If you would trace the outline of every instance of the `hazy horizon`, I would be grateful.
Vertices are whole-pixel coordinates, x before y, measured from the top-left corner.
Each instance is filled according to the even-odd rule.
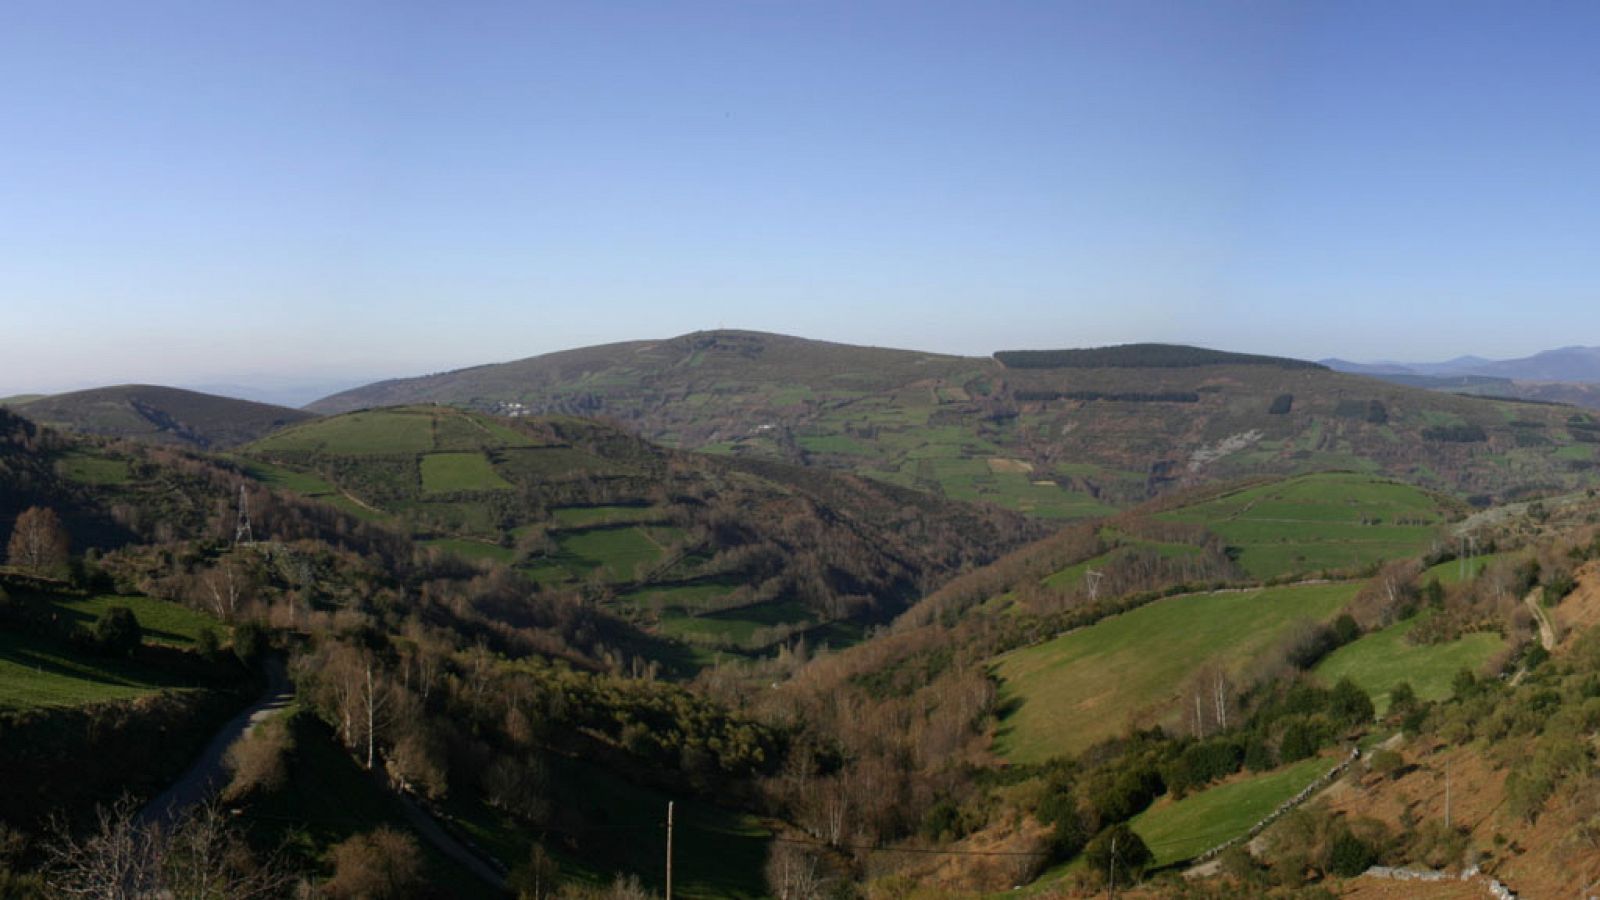
[[[1204,5],[674,4],[669,6],[498,4],[434,8],[385,4],[164,5],[19,5],[0,14],[0,96],[10,128],[0,150],[8,216],[0,217],[0,329],[13,338],[0,369],[0,395],[134,382],[304,391],[516,359],[573,347],[731,327],[843,342],[982,356],[1003,349],[1159,341],[1313,359],[1433,361],[1469,354],[1499,359],[1600,340],[1600,202],[1600,63],[1587,45],[1600,20],[1593,4]]]

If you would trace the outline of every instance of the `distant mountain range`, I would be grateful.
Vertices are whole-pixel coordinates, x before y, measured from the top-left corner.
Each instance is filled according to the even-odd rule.
[[[1367,376],[1412,387],[1544,402],[1565,403],[1600,410],[1600,347],[1568,346],[1517,359],[1493,360],[1475,356],[1462,356],[1441,363],[1404,363],[1387,361],[1360,363],[1334,358],[1320,360],[1323,364],[1336,371]]]
[[[1370,363],[1360,363],[1334,358],[1320,360],[1322,364],[1339,371],[1378,377],[1401,375],[1446,379],[1481,378],[1515,381],[1557,382],[1591,384],[1600,383],[1600,347],[1569,346],[1515,359],[1493,360],[1475,356],[1463,356],[1443,362],[1429,363],[1405,363],[1385,361]]]

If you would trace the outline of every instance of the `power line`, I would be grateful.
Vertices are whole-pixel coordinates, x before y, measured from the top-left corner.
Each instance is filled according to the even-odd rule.
[[[832,844],[821,841],[772,836],[771,841],[796,845],[822,847],[843,850],[851,850],[928,855],[996,857],[1034,857],[1050,855],[1048,851],[988,851],[966,850],[943,850],[927,848],[891,847],[872,845]]]

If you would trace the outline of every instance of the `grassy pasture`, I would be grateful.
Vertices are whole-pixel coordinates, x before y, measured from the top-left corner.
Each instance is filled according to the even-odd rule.
[[[298,470],[275,464],[256,460],[238,460],[246,473],[252,478],[271,487],[290,491],[311,497],[320,497],[337,493],[337,488],[315,473]]]
[[[1449,586],[1474,579],[1496,560],[1500,558],[1500,554],[1489,554],[1469,558],[1465,560],[1453,560],[1437,564],[1424,571],[1419,578],[1419,584],[1426,584],[1431,580],[1438,580],[1441,585]]]
[[[621,602],[630,604],[647,605],[658,597],[665,609],[693,610],[706,601],[714,600],[730,592],[734,585],[718,582],[704,582],[678,585],[650,586],[622,595],[617,599]]]
[[[1421,489],[1364,475],[1345,473],[1327,473],[1298,477],[1242,490],[1161,515],[1168,520],[1202,523],[1240,550],[1239,562],[1248,573],[1259,578],[1363,566],[1376,562],[1415,554],[1427,546],[1446,517],[1448,502]]]
[[[683,537],[681,529],[668,526],[602,526],[561,533],[557,538],[559,553],[531,566],[529,572],[538,580],[546,582],[585,578],[594,570],[599,570],[608,581],[620,581],[633,578],[640,569],[661,562],[665,554],[664,546]]]
[[[445,493],[467,491],[488,491],[512,489],[513,485],[498,474],[488,459],[480,452],[431,453],[421,458],[421,476],[424,493]]]
[[[212,627],[221,637],[225,630],[219,621],[208,615],[173,602],[142,596],[99,595],[88,597],[60,596],[49,598],[48,602],[65,616],[88,628],[111,606],[124,606],[130,609],[139,623],[147,642],[168,644],[181,647],[194,645],[202,629]]]
[[[1042,517],[1058,519],[1080,519],[1112,514],[1115,510],[1087,494],[1064,489],[1057,484],[1017,470],[993,471],[988,459],[946,459],[932,458],[922,460],[917,469],[919,477],[936,483],[947,497],[968,502],[986,502]]]
[[[1315,668],[1316,675],[1331,684],[1346,676],[1371,695],[1378,715],[1386,712],[1390,702],[1389,692],[1403,681],[1409,682],[1422,700],[1442,700],[1450,697],[1452,677],[1464,667],[1475,671],[1504,646],[1504,639],[1497,633],[1473,633],[1448,643],[1419,645],[1407,642],[1406,636],[1426,619],[1426,613],[1365,636],[1333,652]]]
[[[440,410],[435,413],[433,421],[433,442],[430,449],[440,452],[474,452],[486,448],[522,447],[534,445],[532,439],[499,423],[448,410]]]
[[[57,463],[57,470],[69,480],[88,485],[117,485],[127,483],[131,478],[131,472],[127,461],[120,459],[81,452],[69,452],[61,456]]]
[[[1009,707],[996,739],[996,750],[1016,762],[1037,762],[1053,756],[1080,751],[1096,741],[1119,733],[1131,716],[1167,704],[1175,698],[1189,676],[1204,665],[1215,661],[1236,670],[1270,647],[1300,619],[1326,620],[1343,608],[1359,589],[1359,584],[1343,583],[1189,595],[1165,599],[997,658],[993,666],[1002,683],[1002,705]],[[1161,653],[1149,650],[1159,640]]]
[[[809,435],[798,438],[799,445],[809,452],[816,453],[870,456],[874,452],[868,447],[850,436],[841,434],[831,435]]]
[[[1155,856],[1156,865],[1164,866],[1190,859],[1230,839],[1243,834],[1282,803],[1292,797],[1334,766],[1337,762],[1327,757],[1314,757],[1273,771],[1222,784],[1177,800],[1164,799],[1130,821],[1130,826],[1147,844]]]
[[[810,611],[802,604],[793,601],[768,603],[717,612],[702,616],[665,615],[661,623],[661,631],[670,636],[690,639],[699,638],[712,641],[744,644],[753,640],[758,630],[786,624],[805,625],[814,620]]]
[[[36,636],[0,631],[0,709],[13,710],[57,706],[70,706],[133,698],[169,688],[187,686],[169,673],[128,660],[105,658],[82,653],[69,645]]]
[[[424,409],[386,409],[367,411],[309,422],[271,435],[250,445],[253,452],[269,455],[279,453],[322,453],[349,456],[410,454],[422,454],[434,450],[433,425],[434,413]]]

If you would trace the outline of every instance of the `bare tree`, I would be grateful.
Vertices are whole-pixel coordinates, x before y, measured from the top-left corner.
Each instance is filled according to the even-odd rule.
[[[165,837],[158,828],[142,828],[135,823],[137,807],[129,797],[112,806],[97,809],[97,829],[81,839],[73,836],[63,820],[54,823],[55,839],[44,847],[46,861],[43,869],[47,885],[55,892],[65,896],[121,899],[152,895],[161,887],[161,869],[166,847]]]
[[[142,826],[136,820],[137,806],[128,797],[113,806],[98,809],[97,829],[82,838],[75,837],[58,821],[55,840],[45,846],[45,882],[58,895],[116,900],[162,896],[185,900],[254,900],[284,894],[295,879],[276,857],[258,861],[233,823],[216,802],[201,803],[187,812],[168,833],[158,826]]]
[[[8,546],[8,556],[11,564],[38,574],[46,574],[64,569],[69,559],[70,539],[58,515],[49,507],[30,507],[18,516]]]
[[[773,896],[782,900],[811,900],[821,896],[824,881],[819,860],[815,853],[800,846],[782,841],[775,841],[769,855],[765,870],[766,879]]]
[[[241,578],[237,576],[230,561],[224,560],[208,574],[204,581],[211,598],[213,611],[220,620],[227,621],[234,620],[243,591],[244,586]]]

